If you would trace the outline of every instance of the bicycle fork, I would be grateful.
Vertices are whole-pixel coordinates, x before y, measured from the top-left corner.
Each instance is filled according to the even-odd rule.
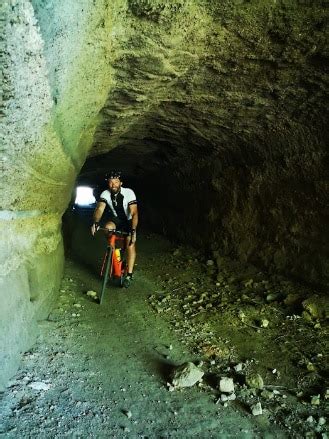
[[[113,250],[111,246],[108,246],[101,270],[101,275],[102,275],[104,271],[104,276],[100,298],[100,303],[101,305],[103,300],[105,289],[106,289],[107,281],[109,276],[110,266],[112,272],[112,262]],[[110,273],[110,277],[111,275],[113,273]],[[104,266],[105,268],[105,273],[104,270]]]
[[[125,267],[121,258],[121,250],[117,248],[114,250],[112,246],[108,246],[103,262],[101,270],[101,277],[104,274],[101,293],[100,298],[100,304],[102,304],[104,294],[107,284],[108,279],[112,277],[120,279],[120,285],[122,286],[124,271],[125,273]]]

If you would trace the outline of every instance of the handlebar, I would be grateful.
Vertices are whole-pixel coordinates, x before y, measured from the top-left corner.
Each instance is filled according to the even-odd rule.
[[[129,236],[130,234],[130,233],[114,229],[111,229],[99,227],[97,230],[98,231],[103,231],[107,233],[105,234],[111,235],[109,234],[114,234],[120,236]]]

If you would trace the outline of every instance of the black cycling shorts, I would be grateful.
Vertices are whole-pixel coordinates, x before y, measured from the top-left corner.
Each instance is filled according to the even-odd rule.
[[[117,217],[111,217],[109,221],[112,221],[116,226],[116,230],[119,230],[127,233],[131,231],[131,227],[132,221],[127,219],[125,220],[121,219]]]

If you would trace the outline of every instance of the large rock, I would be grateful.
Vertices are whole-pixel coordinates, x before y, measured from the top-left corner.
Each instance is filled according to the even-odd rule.
[[[174,389],[177,389],[185,387],[191,387],[202,379],[204,372],[193,363],[191,362],[187,362],[175,368],[173,372],[171,382]]]
[[[312,319],[316,319],[320,320],[325,319],[329,319],[329,298],[324,296],[320,297],[319,295],[314,295],[302,302],[303,307],[305,311]]]

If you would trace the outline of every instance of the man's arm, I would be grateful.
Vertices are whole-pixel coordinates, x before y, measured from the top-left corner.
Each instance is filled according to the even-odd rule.
[[[138,211],[137,204],[131,204],[133,205],[129,205],[130,212],[132,217],[131,220],[131,236],[130,243],[133,244],[136,242],[136,230],[138,223]]]
[[[132,216],[131,222],[132,222],[131,226],[133,230],[136,230],[138,223],[138,211],[137,204],[134,204],[129,206],[131,216]]]
[[[93,214],[93,224],[91,228],[91,232],[93,236],[97,230],[97,225],[99,222],[104,212],[106,205],[106,203],[101,201],[99,202],[98,202]]]

